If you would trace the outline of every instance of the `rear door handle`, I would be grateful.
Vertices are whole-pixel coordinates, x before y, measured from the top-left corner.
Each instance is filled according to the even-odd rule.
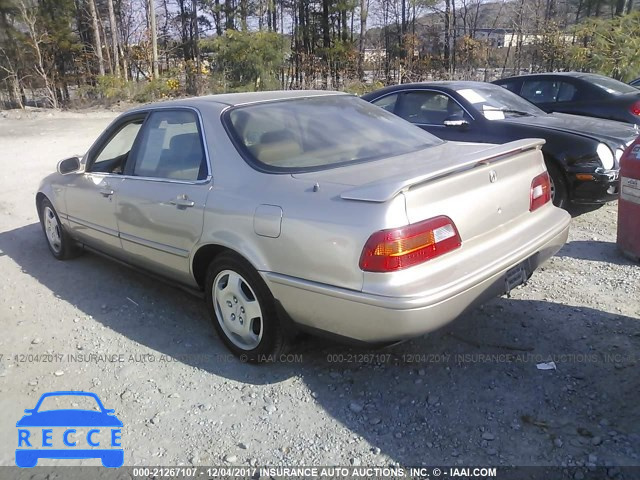
[[[99,191],[102,196],[106,198],[110,197],[114,194],[114,190],[111,189],[107,186]]]
[[[174,205],[179,208],[183,208],[192,207],[195,205],[195,202],[189,199],[187,195],[179,195],[179,196],[169,202],[170,204]]]

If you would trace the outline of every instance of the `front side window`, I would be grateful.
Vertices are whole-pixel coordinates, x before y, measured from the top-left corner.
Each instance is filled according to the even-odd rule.
[[[126,164],[131,150],[142,125],[144,119],[140,118],[127,123],[115,132],[101,149],[90,166],[90,172],[122,173]]]
[[[518,90],[519,84],[518,80],[507,80],[509,81],[504,81],[499,84],[502,87],[512,92],[517,93],[518,93]]]
[[[249,161],[269,170],[290,171],[302,171],[322,169],[349,163],[359,162],[404,154],[442,143],[438,138],[359,98],[343,95],[329,95],[325,96],[270,102],[234,108],[226,115],[225,120],[232,136]]]
[[[390,94],[392,95],[387,95],[376,100],[372,102],[375,105],[386,110],[387,111],[393,113],[395,109],[399,94]]]
[[[413,123],[429,125],[443,125],[446,120],[456,119],[457,120],[465,119],[469,120],[461,106],[457,102],[447,95],[443,93],[434,91],[412,91],[403,95],[396,110],[397,115]]]
[[[135,156],[135,165],[133,169],[133,175],[138,176],[187,181],[204,180],[207,176],[206,160],[199,130],[197,117],[194,112],[185,110],[166,110],[151,113],[145,124]]]

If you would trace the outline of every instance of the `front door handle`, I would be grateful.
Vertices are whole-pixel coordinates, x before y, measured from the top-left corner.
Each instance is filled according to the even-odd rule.
[[[169,203],[176,206],[176,207],[181,208],[193,207],[195,204],[195,202],[189,199],[187,195],[183,194],[170,201]]]
[[[104,188],[99,191],[102,196],[106,198],[107,198],[111,197],[114,193],[114,189],[113,191],[109,186],[105,186]]]

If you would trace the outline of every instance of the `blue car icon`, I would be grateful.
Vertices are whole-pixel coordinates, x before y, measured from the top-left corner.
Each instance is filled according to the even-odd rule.
[[[96,394],[82,391],[57,391],[43,394],[33,409],[25,409],[25,415],[15,424],[18,428],[18,445],[15,458],[16,465],[20,467],[35,467],[39,458],[56,459],[76,459],[99,458],[104,466],[114,468],[122,466],[124,462],[124,453],[120,443],[122,422],[114,415],[114,409],[106,409]],[[51,397],[68,397],[82,397],[85,402],[93,399],[99,410],[76,409],[63,409],[47,410],[41,409],[43,401]],[[86,443],[90,448],[74,448],[78,442],[78,431],[73,427],[90,427],[86,435]],[[54,428],[58,431],[62,431],[64,426],[64,433],[56,440],[66,448],[56,448],[61,445],[54,445]],[[104,448],[108,444],[109,448]]]

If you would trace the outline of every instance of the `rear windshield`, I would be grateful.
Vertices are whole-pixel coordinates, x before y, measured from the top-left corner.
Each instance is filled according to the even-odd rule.
[[[384,110],[356,97],[341,95],[334,95],[263,103],[235,108],[228,113],[227,124],[240,148],[249,160],[265,170],[289,172],[318,170],[346,164],[405,154],[442,143],[438,138]]]
[[[608,93],[614,95],[619,95],[631,93],[637,93],[637,89],[632,86],[626,84],[615,79],[603,76],[597,75],[591,75],[586,79],[601,89],[605,90]]]

